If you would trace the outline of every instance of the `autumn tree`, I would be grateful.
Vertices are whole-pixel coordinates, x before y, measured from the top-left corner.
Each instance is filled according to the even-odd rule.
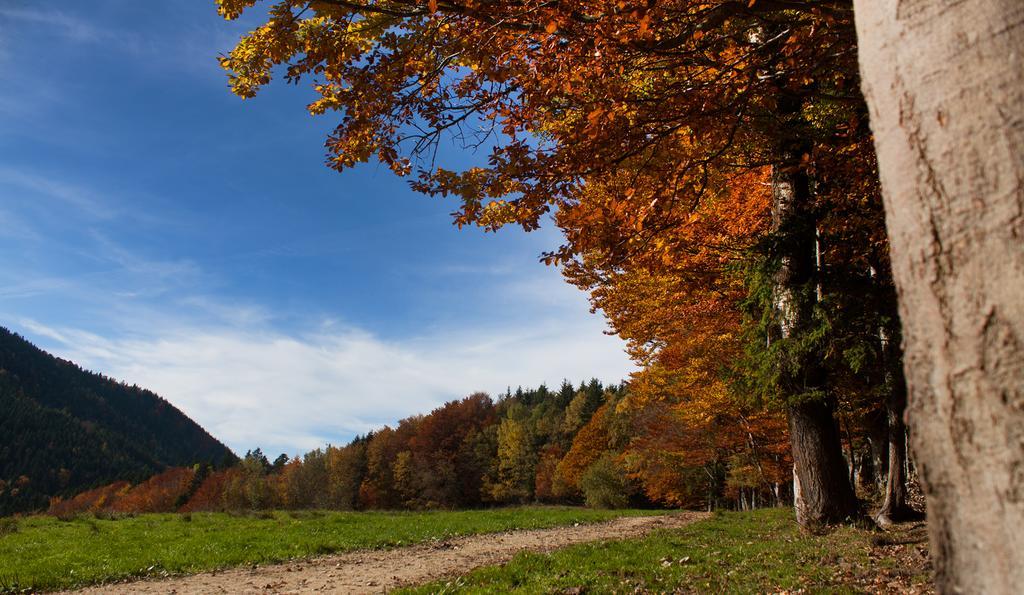
[[[446,403],[423,418],[410,442],[410,448],[417,462],[416,466],[425,474],[420,490],[428,503],[432,502],[436,505],[465,507],[479,505],[481,492],[487,470],[477,450],[481,446],[485,429],[496,422],[496,412],[491,398],[483,393],[475,393],[463,399]]]
[[[312,113],[340,112],[341,123],[328,140],[328,163],[340,169],[375,157],[402,175],[415,174],[414,188],[431,194],[454,194],[462,200],[455,221],[494,229],[513,222],[532,230],[551,208],[570,208],[587,199],[580,188],[621,176],[623,169],[645,172],[637,187],[647,189],[648,206],[635,212],[639,232],[670,226],[661,215],[681,212],[677,205],[701,201],[709,175],[771,168],[775,226],[788,253],[780,255],[776,295],[779,340],[797,344],[813,330],[814,293],[806,290],[816,271],[805,266],[813,252],[813,230],[817,227],[808,160],[821,133],[808,124],[807,111],[825,102],[858,104],[855,44],[849,12],[833,3],[695,3],[681,0],[661,3],[478,3],[390,1],[377,3],[341,2],[275,3],[265,24],[243,39],[221,63],[231,72],[234,92],[249,98],[270,80],[274,66],[286,64],[285,78],[313,77],[320,98],[309,106]],[[800,519],[817,522],[839,521],[857,512],[835,433],[834,401],[810,352],[787,387],[797,472],[807,497]],[[487,166],[459,172],[433,167],[432,153],[446,133],[493,147]],[[232,19],[255,2],[220,0],[221,13]]]
[[[178,509],[181,512],[220,511],[226,508],[224,494],[227,487],[239,473],[238,467],[220,470],[208,474],[194,492],[186,503]]]
[[[609,426],[611,414],[609,404],[601,406],[575,436],[571,447],[562,460],[558,463],[553,480],[553,493],[560,497],[576,498],[582,495],[580,482],[586,470],[600,458],[602,454],[609,450]]]
[[[404,428],[401,425],[398,431],[387,426],[369,436],[366,452],[367,463],[366,474],[359,488],[359,507],[364,508],[398,508],[401,504],[400,494],[395,485],[394,464],[399,454],[404,448],[412,429],[412,424],[407,421]]]
[[[497,435],[498,442],[497,455],[497,476],[488,488],[493,499],[500,502],[513,502],[522,503],[532,500],[535,481],[537,454],[533,448],[533,438],[524,422],[514,417],[507,417],[499,424]]]
[[[259,510],[269,507],[273,501],[273,494],[265,476],[269,469],[269,463],[260,450],[256,450],[247,453],[238,466],[226,476],[222,494],[224,508],[228,510]]]
[[[341,448],[333,447],[328,447],[325,454],[326,459],[325,463],[327,475],[327,497],[330,509],[353,510],[358,506],[359,486],[366,473],[366,439],[358,437],[349,444]]]
[[[613,453],[606,452],[590,465],[584,472],[579,481],[580,487],[588,506],[608,509],[625,508],[629,501],[631,489],[625,472],[618,463]]]

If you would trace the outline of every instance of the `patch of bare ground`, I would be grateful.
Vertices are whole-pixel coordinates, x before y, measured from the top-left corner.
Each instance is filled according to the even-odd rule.
[[[101,585],[74,592],[80,594],[133,594],[310,593],[381,593],[401,586],[418,584],[465,573],[473,568],[504,563],[521,551],[543,552],[585,542],[640,537],[653,530],[676,528],[707,517],[709,513],[682,512],[657,516],[620,518],[610,522],[535,530],[527,530],[462,537],[402,548],[353,552],[282,564],[235,569],[164,579]]]

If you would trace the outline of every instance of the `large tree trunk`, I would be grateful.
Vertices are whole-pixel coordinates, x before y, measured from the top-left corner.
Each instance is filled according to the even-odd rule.
[[[906,348],[905,361],[909,391],[908,414],[912,445],[927,499],[937,583],[942,592],[1013,593],[1024,585],[1024,132],[1024,3],[1019,0],[855,0],[863,88],[871,111]]]
[[[858,504],[850,484],[845,460],[842,455],[840,438],[831,404],[821,401],[809,401],[790,407],[788,411],[790,436],[794,461],[794,489],[797,496],[794,503],[798,523],[806,527],[818,527],[855,518],[858,511]]]
[[[794,469],[794,504],[798,522],[804,527],[814,527],[844,521],[856,516],[858,506],[848,475],[834,413],[833,398],[827,394],[824,370],[814,354],[806,354],[797,365],[798,372],[783,389],[795,401],[788,407],[788,413]],[[811,326],[816,293],[813,289],[818,269],[815,217],[811,205],[810,185],[806,173],[800,165],[803,152],[801,143],[792,141],[780,147],[780,164],[774,167],[772,176],[773,226],[781,247],[781,263],[775,279],[774,307],[779,321],[778,333],[784,339],[808,330]],[[781,113],[797,113],[798,105],[782,106]],[[800,394],[816,392],[825,394],[811,400]]]

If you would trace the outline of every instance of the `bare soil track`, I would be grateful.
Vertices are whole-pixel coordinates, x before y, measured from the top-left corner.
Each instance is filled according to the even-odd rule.
[[[301,593],[380,593],[402,586],[418,584],[442,578],[458,576],[478,567],[503,563],[521,551],[543,552],[585,542],[636,537],[657,529],[676,528],[707,517],[709,513],[682,512],[657,516],[620,518],[609,522],[534,530],[525,530],[469,536],[395,549],[358,551],[275,565],[233,569],[195,575],[103,585],[74,592],[93,594],[142,593],[146,594]]]

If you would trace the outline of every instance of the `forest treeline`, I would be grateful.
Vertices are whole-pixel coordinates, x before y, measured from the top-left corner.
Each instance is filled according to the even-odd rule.
[[[189,465],[201,461],[220,467],[236,463],[237,456],[167,401],[152,392],[136,386],[131,386],[83,369],[73,363],[48,354],[16,334],[0,326],[0,515],[45,509],[50,497],[68,497],[88,488],[118,480],[139,482],[170,467]]]
[[[597,379],[575,387],[567,381],[556,392],[544,387],[511,391],[495,400],[480,392],[355,439],[345,446],[328,446],[291,459],[283,454],[272,462],[258,449],[248,452],[238,465],[218,471],[201,465],[172,469],[138,484],[119,482],[51,503],[49,513],[59,515],[102,511],[132,513],[146,512],[285,509],[337,509],[342,510],[463,508],[535,502],[588,504],[596,507],[665,506],[746,508],[780,503],[788,498],[789,457],[781,415],[754,417],[741,422],[719,418],[713,424],[737,423],[736,428],[680,427],[669,411],[634,401],[627,385],[604,387]]]
[[[690,408],[690,403],[645,399],[628,384],[605,387],[595,379],[575,387],[567,381],[556,391],[545,388],[510,391],[495,400],[480,392],[355,439],[345,446],[328,446],[291,459],[283,454],[271,462],[259,449],[248,452],[238,465],[218,470],[200,465],[171,469],[135,485],[123,480],[67,499],[53,498],[48,513],[60,516],[88,512],[124,513],[264,510],[271,509],[331,509],[342,510],[464,508],[523,503],[582,503],[597,507],[648,506],[743,509],[791,503],[791,465],[784,413],[750,407],[727,412],[710,402],[703,414]],[[868,493],[878,493],[870,440],[858,430],[857,439],[848,444],[854,463],[851,470]]]

